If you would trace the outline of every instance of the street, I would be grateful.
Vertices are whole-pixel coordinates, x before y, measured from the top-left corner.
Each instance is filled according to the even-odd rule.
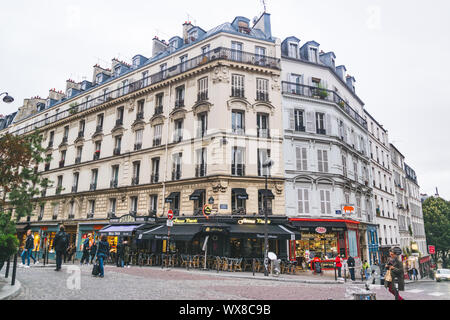
[[[349,283],[343,284],[320,284],[241,278],[242,274],[223,272],[218,274],[214,271],[206,271],[178,269],[163,269],[156,267],[143,267],[119,268],[112,266],[105,266],[105,277],[102,279],[91,276],[92,266],[64,265],[62,271],[55,272],[53,267],[43,267],[17,268],[17,279],[22,283],[22,293],[15,299],[22,300],[137,300],[276,300],[349,300],[353,298],[352,293],[359,291],[363,286]],[[406,285],[406,291],[400,294],[407,300],[450,300],[450,284],[445,282],[419,282]],[[374,286],[371,291],[375,293],[377,300],[394,300],[392,295],[382,286]]]

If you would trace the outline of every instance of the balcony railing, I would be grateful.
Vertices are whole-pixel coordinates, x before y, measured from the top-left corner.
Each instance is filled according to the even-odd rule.
[[[269,129],[257,129],[257,136],[261,138],[270,138]]]
[[[97,186],[96,183],[91,183],[90,185],[90,189],[88,190],[92,191],[95,191]]]
[[[256,96],[256,100],[259,101],[265,101],[265,102],[269,101],[269,94],[267,92],[263,92],[257,91]]]
[[[139,120],[144,119],[144,113],[142,112],[138,112],[136,115],[136,120]]]
[[[161,144],[161,138],[154,138],[153,140],[153,144],[154,148],[156,146],[160,146]]]
[[[155,84],[193,69],[210,62],[220,60],[233,61],[245,64],[255,65],[280,70],[281,68],[280,59],[241,51],[232,50],[228,48],[218,47],[206,53],[193,58],[185,62],[181,63],[137,81],[131,83],[125,86],[120,87],[108,93],[108,97],[115,99],[138,90]],[[26,133],[63,119],[73,115],[68,109],[31,124],[23,128],[17,130],[11,133],[18,135]],[[80,103],[73,107],[80,111],[80,112],[97,106],[105,103],[104,94],[102,93],[90,100]]]
[[[97,126],[94,134],[97,134],[102,132],[103,130],[103,126]]]
[[[121,117],[120,119],[116,119],[116,123],[115,126],[117,127],[118,126],[122,126],[123,124],[123,120]]]
[[[244,98],[245,96],[244,94],[245,92],[243,88],[238,88],[232,87],[232,92],[231,96],[233,97],[237,97]]]
[[[134,145],[134,150],[136,151],[141,149],[142,147],[142,143],[137,143],[135,144]]]
[[[182,141],[183,139],[183,135],[182,137],[183,130],[181,129],[175,129],[173,138],[173,142],[177,143]]]
[[[231,169],[231,174],[237,176],[244,176],[245,174],[245,164],[232,164]]]
[[[172,171],[172,180],[180,180],[181,178],[181,170],[176,170]]]
[[[237,208],[232,210],[232,215],[246,215],[246,208],[244,208],[240,207],[242,208]]]
[[[152,174],[151,177],[151,183],[157,183],[159,180],[159,174]]]
[[[139,177],[134,177],[133,179],[132,177],[132,182],[130,183],[134,186],[139,184]]]
[[[184,104],[184,100],[180,99],[181,100],[176,100],[175,103],[175,109],[179,108],[183,108],[185,106]]]
[[[208,91],[202,91],[204,92],[199,92],[197,96],[197,102],[200,102],[208,100]]]
[[[367,130],[367,121],[363,118],[353,109],[349,106],[347,102],[343,99],[334,91],[322,88],[318,88],[313,86],[309,86],[301,84],[282,81],[282,94],[290,94],[299,95],[311,98],[323,100],[336,103],[339,106],[356,121]]]
[[[61,144],[67,143],[68,141],[68,137],[66,136],[64,136],[62,140],[62,143]]]
[[[199,164],[197,165],[196,166],[195,176],[197,177],[202,177],[206,176],[207,169],[207,165],[205,164]]]
[[[117,188],[118,185],[118,181],[116,180],[111,180],[110,183],[110,188]]]
[[[159,107],[155,107],[155,111],[154,115],[158,115],[163,113],[163,106],[157,106]]]
[[[241,135],[245,135],[245,129],[243,128],[237,128],[233,127],[232,129],[232,133],[235,134]]]

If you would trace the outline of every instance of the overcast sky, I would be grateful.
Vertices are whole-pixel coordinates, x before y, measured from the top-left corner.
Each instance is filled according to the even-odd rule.
[[[346,65],[349,74],[356,78],[356,91],[365,104],[366,109],[388,130],[390,141],[406,156],[406,161],[416,172],[422,192],[433,195],[437,186],[442,197],[450,200],[450,69],[449,64],[450,54],[450,2],[446,0],[421,1],[401,0],[341,0],[299,1],[267,0],[267,12],[271,13],[273,35],[281,39],[294,35],[304,42],[315,39],[323,51],[332,51],[337,55],[336,63]],[[57,0],[2,1],[0,13],[0,92],[7,91],[17,100],[8,105],[0,101],[0,114],[9,114],[22,105],[23,99],[33,96],[47,97],[49,89],[65,90],[65,81],[70,78],[76,81],[92,80],[92,67],[97,63],[109,69],[113,57],[129,62],[136,53],[151,57],[152,38],[156,35],[166,40],[175,35],[181,35],[183,22],[189,19],[206,31],[239,15],[252,19],[263,12],[261,0],[194,1],[90,0],[65,1]]]

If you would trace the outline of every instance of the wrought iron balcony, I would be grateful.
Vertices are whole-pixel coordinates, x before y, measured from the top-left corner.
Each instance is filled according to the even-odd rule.
[[[121,117],[120,119],[116,119],[116,123],[115,126],[117,127],[118,126],[122,126],[123,124],[123,120]]]
[[[84,136],[84,131],[79,131],[78,134],[78,138],[83,138]]]
[[[137,143],[135,144],[134,145],[134,150],[136,151],[141,149],[142,147],[142,143]]]
[[[246,209],[241,207],[242,208],[237,208],[232,210],[232,215],[246,215]]]
[[[157,183],[159,180],[159,174],[152,174],[151,177],[151,183]]]
[[[198,164],[197,166],[196,164],[195,176],[198,177],[202,177],[206,176],[207,169],[207,165],[205,164]]]
[[[243,128],[232,128],[232,133],[235,134],[241,135],[245,135],[245,129]]]
[[[296,83],[283,81],[282,84],[282,94],[290,94],[299,95],[310,98],[324,100],[335,103],[345,111],[349,115],[362,126],[367,130],[367,121],[358,114],[355,110],[350,107],[346,101],[339,96],[337,92],[323,88],[319,88]]]
[[[121,151],[121,149],[119,148],[115,148],[113,151],[113,155],[115,156],[120,155]]]
[[[262,101],[266,102],[269,101],[269,94],[267,92],[263,92],[257,91],[256,96],[256,100],[258,101]]]
[[[161,144],[161,138],[154,138],[153,140],[153,144],[154,148],[156,146],[160,146]]]
[[[172,180],[180,180],[181,178],[181,170],[176,170],[172,171]]]
[[[62,140],[62,143],[61,144],[67,143],[68,141],[68,137],[66,136],[64,136]]]
[[[207,101],[208,99],[208,91],[202,91],[204,92],[199,92],[197,96],[197,102]]]
[[[110,188],[117,188],[118,186],[118,181],[116,180],[111,180],[110,183]]]
[[[154,115],[158,115],[163,113],[163,106],[157,106],[159,107],[155,107],[155,111]]]
[[[90,189],[88,190],[92,191],[95,191],[97,186],[97,184],[95,183],[91,183],[90,185]]]
[[[132,180],[131,184],[134,186],[134,185],[138,185],[139,183],[139,177],[133,177]]]
[[[231,174],[235,176],[245,176],[245,164],[232,164],[231,169]]]
[[[178,100],[176,100],[175,103],[175,109],[179,108],[183,108],[185,106],[184,104],[184,100],[182,99]]]
[[[97,134],[102,132],[103,130],[103,126],[99,126],[101,125],[97,126],[94,134]]]
[[[139,120],[144,119],[144,113],[142,112],[138,112],[136,115],[136,120]]]
[[[257,136],[261,138],[270,138],[270,133],[269,129],[257,129]]]
[[[231,61],[246,64],[281,70],[281,63],[280,59],[231,49],[222,47],[218,47],[208,52],[193,58],[187,61],[173,66],[152,75],[116,89],[108,93],[111,100],[116,99],[140,89],[154,85],[167,79],[181,74],[211,62],[221,60]],[[33,131],[47,125],[74,115],[68,109],[46,118],[35,122],[23,128],[17,130],[11,133],[18,135]],[[108,99],[104,99],[104,93],[99,93],[99,96],[95,97],[88,101],[83,102],[73,107],[81,112],[92,108],[102,104],[107,103]]]
[[[232,92],[231,96],[234,97],[245,98],[244,92],[245,93],[243,88],[238,88],[232,87]]]

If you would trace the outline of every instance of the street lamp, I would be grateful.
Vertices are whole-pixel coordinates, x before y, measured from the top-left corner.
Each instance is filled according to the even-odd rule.
[[[14,100],[14,98],[10,96],[9,95],[7,92],[4,92],[0,94],[1,97],[4,93],[5,95],[4,99],[3,97],[3,102],[8,103],[12,103]]]
[[[268,175],[270,175],[270,168],[274,165],[274,161],[269,158],[262,164],[262,168],[266,168],[269,170],[266,170],[265,175],[265,188],[263,196],[264,213],[265,217],[265,224],[264,245],[265,249],[264,256],[264,275],[267,276],[269,275],[268,268],[268,239],[267,222],[268,216],[267,203],[268,181]]]

